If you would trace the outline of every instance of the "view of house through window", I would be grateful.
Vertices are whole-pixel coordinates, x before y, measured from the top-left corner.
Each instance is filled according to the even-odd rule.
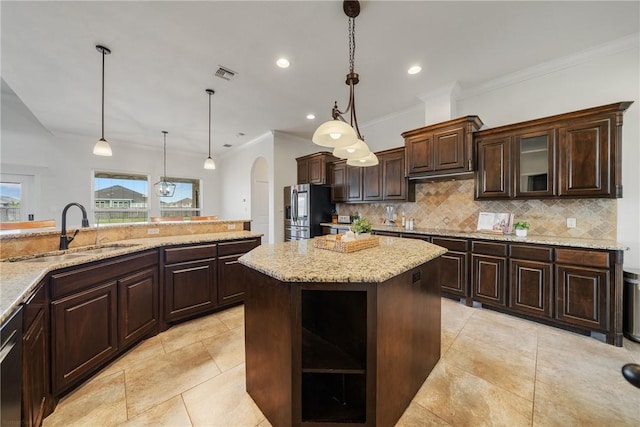
[[[181,217],[185,218],[200,215],[200,181],[197,179],[191,179],[167,177],[166,180],[177,185],[173,197],[164,197],[160,198],[160,213],[161,217]]]
[[[21,203],[22,195],[22,186],[20,182],[8,182],[2,181],[0,184],[0,222],[4,222],[21,221],[22,219]]]
[[[94,172],[94,207],[96,223],[109,223],[140,222],[147,221],[149,216],[148,193],[148,176],[142,175],[102,172]]]

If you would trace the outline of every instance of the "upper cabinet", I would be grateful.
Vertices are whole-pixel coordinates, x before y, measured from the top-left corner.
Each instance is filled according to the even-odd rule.
[[[406,159],[406,173],[410,179],[448,177],[452,175],[468,174],[473,171],[473,133],[483,125],[478,116],[467,116],[445,122],[416,129],[401,134],[405,141]]]
[[[338,159],[328,152],[320,152],[315,154],[307,155],[302,157],[296,158],[297,164],[297,184],[317,184],[321,185],[325,184],[329,184],[328,164]]]
[[[336,203],[345,202],[350,203],[383,201],[410,202],[415,201],[415,183],[409,183],[405,173],[405,161],[404,146],[376,153],[379,161],[379,165],[366,167],[348,166],[345,160],[335,162],[331,165],[330,172],[332,188],[332,201]]]
[[[564,197],[570,198],[589,197],[614,198],[622,196],[621,167],[621,137],[622,115],[632,102],[622,102],[613,104],[480,131],[474,135],[477,155],[477,164],[475,193],[476,199]]]

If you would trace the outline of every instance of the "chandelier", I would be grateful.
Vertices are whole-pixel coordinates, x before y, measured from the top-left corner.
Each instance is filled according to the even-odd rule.
[[[362,167],[377,165],[379,160],[366,144],[358,126],[355,103],[355,86],[359,81],[359,75],[354,71],[355,41],[355,18],[360,14],[360,3],[356,0],[344,0],[342,9],[348,18],[349,50],[349,72],[346,77],[345,83],[349,86],[349,100],[345,111],[340,111],[336,100],[332,109],[332,119],[320,125],[313,134],[312,140],[315,144],[325,147],[334,148],[333,155],[340,158],[347,159],[347,164]],[[349,122],[343,117],[349,112]]]

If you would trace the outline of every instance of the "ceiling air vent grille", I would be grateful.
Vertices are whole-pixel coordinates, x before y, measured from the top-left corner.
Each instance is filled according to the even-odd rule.
[[[230,80],[237,74],[236,72],[222,66],[219,66],[218,70],[215,72],[215,76],[229,81]]]

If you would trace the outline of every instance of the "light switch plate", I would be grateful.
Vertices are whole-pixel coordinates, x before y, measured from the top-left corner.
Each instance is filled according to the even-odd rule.
[[[577,224],[576,222],[576,218],[567,218],[567,227],[570,228],[576,228]]]
[[[228,224],[228,230],[235,230],[236,228],[236,224]]]
[[[147,234],[150,235],[159,234],[159,228],[151,228],[147,229]]]

